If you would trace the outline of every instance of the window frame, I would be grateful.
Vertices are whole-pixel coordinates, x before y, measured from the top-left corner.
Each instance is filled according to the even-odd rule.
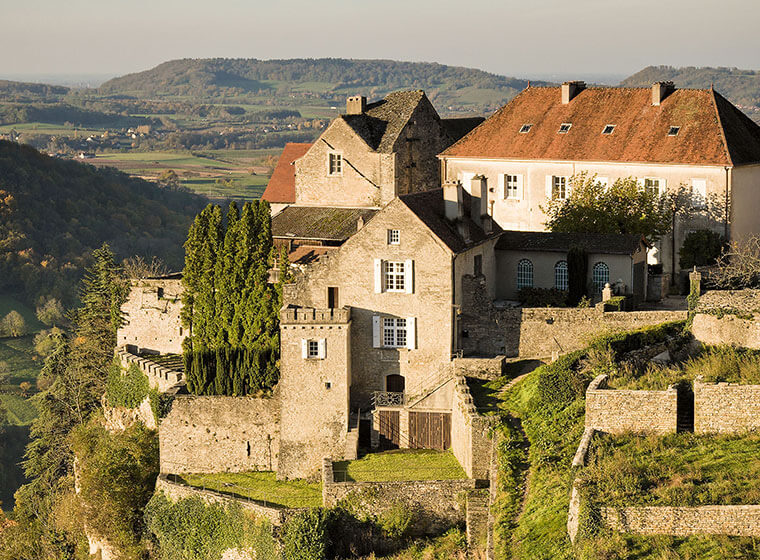
[[[518,291],[523,288],[532,288],[534,285],[534,266],[531,260],[526,258],[523,258],[518,261],[517,268],[517,280],[516,284]],[[529,279],[529,283],[526,283],[526,279]]]
[[[668,131],[667,136],[674,137],[678,136],[680,132],[682,126],[670,125]]]
[[[596,294],[600,294],[604,288],[606,284],[610,282],[610,270],[609,266],[606,262],[602,261],[597,261],[592,268],[592,282],[594,286]],[[602,281],[599,277],[598,271],[604,272],[601,276],[606,275],[606,279]]]
[[[520,127],[519,132],[519,133],[524,134],[529,133],[532,128],[533,124],[531,123],[525,123]]]
[[[652,193],[658,197],[662,195],[662,178],[658,177],[644,177],[642,180],[642,187],[644,191],[649,192],[654,188],[655,184],[657,188],[657,193]],[[650,182],[649,186],[646,182]]]
[[[603,127],[602,134],[603,135],[611,135],[613,134],[616,127],[616,125],[614,124],[607,124]]]
[[[509,174],[505,173],[503,176],[504,200],[520,200],[520,177],[516,174]]]
[[[327,171],[327,175],[331,177],[339,177],[343,175],[343,158],[341,152],[333,151],[328,152]],[[333,172],[334,164],[333,158],[335,158],[336,166],[337,170]]]
[[[560,134],[567,134],[570,130],[572,126],[572,123],[563,122],[565,123],[561,123],[557,133]]]
[[[387,229],[387,245],[400,245],[400,229]]]
[[[382,317],[382,327],[381,337],[382,347],[389,348],[406,348],[408,339],[408,322],[406,318],[388,317]]]
[[[552,183],[551,200],[565,200],[569,197],[568,186],[568,177],[564,176],[560,176],[552,175]],[[561,191],[562,196],[558,196]]]
[[[307,339],[307,350],[306,359],[319,359],[319,339]]]
[[[382,279],[384,291],[389,292],[401,293],[406,292],[406,265],[405,261],[382,260]]]
[[[569,289],[569,277],[567,260],[558,260],[554,266],[554,287],[559,290],[566,291]]]

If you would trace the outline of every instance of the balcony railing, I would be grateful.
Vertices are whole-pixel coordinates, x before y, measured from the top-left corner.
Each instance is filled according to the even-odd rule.
[[[383,407],[395,407],[404,406],[406,403],[406,393],[399,392],[375,391],[372,398],[374,408]]]

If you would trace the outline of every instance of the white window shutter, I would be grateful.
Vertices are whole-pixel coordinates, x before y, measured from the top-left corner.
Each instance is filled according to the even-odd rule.
[[[524,198],[524,186],[523,177],[525,177],[521,174],[517,176],[517,199],[519,200],[523,200]]]
[[[306,339],[301,339],[302,358],[307,360],[308,356],[308,340]]]
[[[662,178],[660,179],[659,180],[659,194],[662,195],[666,193],[667,189],[667,183],[666,179]]]
[[[642,189],[644,188],[644,178],[637,178],[636,180],[639,188]]]
[[[406,293],[414,293],[414,260],[406,260],[404,268],[404,281],[405,289]]]
[[[416,317],[408,317],[406,321],[407,347],[409,349],[416,349]]]
[[[552,182],[553,176],[551,175],[547,175],[546,178],[546,188],[545,190],[546,198],[550,200],[552,199]]]
[[[381,345],[381,317],[376,315],[372,317],[373,348],[379,348]]]
[[[506,199],[508,194],[507,192],[507,188],[505,178],[505,174],[501,173],[497,175],[497,192],[499,186],[501,187],[502,199]]]
[[[318,340],[318,358],[321,359],[325,359],[326,355],[326,339],[323,338]]]
[[[572,177],[565,177],[565,183],[566,187],[565,196],[567,198],[569,198],[571,194],[573,186],[572,183]]]
[[[382,293],[383,291],[382,263],[382,259],[374,259],[374,289],[375,293]]]

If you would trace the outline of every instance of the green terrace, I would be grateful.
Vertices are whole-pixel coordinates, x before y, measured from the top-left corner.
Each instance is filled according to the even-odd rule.
[[[351,461],[338,461],[333,463],[334,482],[374,482],[397,481],[450,480],[468,478],[451,450],[441,451],[422,449],[399,449],[375,453],[370,453],[359,459]]]
[[[760,460],[760,434],[721,436],[680,433],[663,436],[597,436],[591,447],[588,466],[581,473],[581,479],[591,498],[601,506],[687,506],[710,505],[745,505],[760,504]]]
[[[322,505],[322,494],[321,483],[309,482],[298,479],[285,481],[277,480],[274,472],[261,472],[201,474],[187,474],[180,476],[171,475],[170,480],[184,483],[190,486],[229,495],[233,497],[247,499],[276,507],[297,508],[318,507]]]

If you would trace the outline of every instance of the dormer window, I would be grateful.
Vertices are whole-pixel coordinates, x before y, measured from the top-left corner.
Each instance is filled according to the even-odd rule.
[[[328,175],[333,176],[338,176],[342,175],[342,158],[341,154],[331,152],[328,156]]]
[[[679,126],[670,126],[668,133],[668,136],[677,136],[679,132],[681,127]]]
[[[615,125],[609,124],[607,124],[603,129],[602,134],[604,135],[608,135],[612,134],[615,128]]]
[[[563,134],[568,133],[572,125],[571,123],[562,123],[558,131],[559,134]]]
[[[532,127],[534,125],[530,124],[523,124],[520,129],[519,132],[522,133],[528,133]]]

